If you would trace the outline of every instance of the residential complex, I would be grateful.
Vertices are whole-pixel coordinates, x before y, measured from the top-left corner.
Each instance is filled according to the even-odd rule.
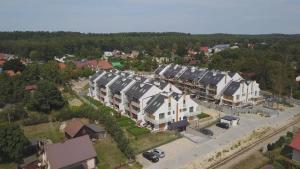
[[[214,70],[209,70],[205,68],[198,68],[189,66],[185,66],[173,64],[167,65],[161,65],[155,70],[156,78],[164,80],[169,82],[175,85],[186,93],[190,93],[195,94],[197,98],[208,101],[213,102],[217,104],[230,106],[233,107],[240,107],[258,104],[262,101],[262,97],[260,95],[260,90],[259,85],[256,81],[246,80],[241,77],[238,73],[229,72]]]
[[[100,101],[106,105],[114,108],[122,114],[130,117],[136,121],[139,126],[147,126],[155,131],[168,129],[169,124],[180,122],[184,120],[189,121],[193,120],[195,115],[201,112],[197,103],[188,95],[184,93],[174,85],[164,80],[154,79],[148,77],[135,75],[136,74],[131,73],[113,70],[109,71],[98,71],[97,73],[90,77],[90,81],[89,96],[90,96]]]

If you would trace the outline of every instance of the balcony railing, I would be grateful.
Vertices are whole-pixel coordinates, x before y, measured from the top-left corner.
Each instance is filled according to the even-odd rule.
[[[140,104],[134,101],[131,101],[131,105],[132,105],[138,108],[140,107]]]
[[[155,125],[160,125],[158,124],[166,123],[172,121],[172,118],[170,117],[166,117],[162,119],[157,120],[152,117],[151,117],[147,115],[143,117],[145,118],[145,120]]]

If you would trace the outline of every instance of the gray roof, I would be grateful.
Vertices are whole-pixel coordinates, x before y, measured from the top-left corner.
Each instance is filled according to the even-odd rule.
[[[145,110],[145,112],[149,113],[153,113],[157,111],[155,110],[157,110],[163,105],[164,101],[164,98],[165,100],[166,96],[159,94],[158,94],[154,96],[147,102],[148,105]]]
[[[182,71],[182,66],[178,65],[172,65],[162,74],[167,78],[173,78],[177,75],[176,74],[180,72],[181,69]]]
[[[134,79],[137,81],[144,83],[147,79],[147,78],[143,76],[139,76],[135,75],[137,76],[133,76],[133,80]]]
[[[207,85],[209,84],[211,85],[215,85],[219,83],[223,78],[225,75],[219,72],[216,72],[210,71],[206,73],[199,81],[199,83]]]
[[[179,77],[180,80],[185,81],[194,81],[198,78],[202,76],[205,72],[205,70],[200,70],[195,68],[189,67],[188,67],[186,71]]]
[[[135,84],[131,86],[125,94],[126,94],[130,101],[130,99],[136,99],[137,99],[137,100],[141,98],[152,86],[153,85],[145,83],[137,82]]]
[[[97,82],[97,85],[100,86],[106,86],[111,80],[117,76],[116,74],[111,73],[107,73],[101,77]]]
[[[130,74],[126,72],[121,72],[121,71],[117,73],[119,75],[123,77],[127,77],[131,75]]]
[[[153,72],[156,74],[162,73],[160,72],[167,66],[165,65],[161,65]]]
[[[128,78],[122,77],[120,77],[114,81],[109,87],[112,93],[118,93],[122,91],[127,85],[133,81],[133,80]]]
[[[165,88],[168,84],[169,83],[164,80],[156,80],[152,79],[148,82],[146,82],[152,84],[161,89],[161,90]]]
[[[181,95],[175,92],[174,92],[170,95],[177,101],[180,99]]]
[[[223,94],[228,96],[232,96],[239,88],[240,86],[240,82],[236,82],[234,81],[230,83],[225,90]]]
[[[58,169],[62,168],[84,161],[88,159],[95,158],[97,155],[91,142],[88,135],[84,135],[86,136],[77,137],[66,141],[61,143],[52,144],[46,145],[45,150],[46,155],[52,169]]]
[[[96,126],[98,125],[92,124],[87,124],[89,125],[84,125],[87,127],[97,133],[104,132],[105,132],[105,128],[101,127]]]
[[[101,71],[96,72],[95,74],[91,76],[90,81],[93,81],[105,71],[99,70]]]

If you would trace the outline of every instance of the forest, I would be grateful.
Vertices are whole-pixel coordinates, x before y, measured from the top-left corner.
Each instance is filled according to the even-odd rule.
[[[281,95],[289,96],[292,91],[294,97],[300,98],[299,84],[296,83],[295,79],[300,73],[300,35],[271,34],[259,35],[242,35],[220,34],[199,35],[173,32],[159,33],[154,33],[150,32],[140,33],[89,34],[74,32],[0,32],[0,53],[9,53],[32,59],[34,61],[45,61],[52,60],[54,56],[61,56],[65,54],[73,54],[80,58],[101,58],[104,51],[111,51],[115,49],[121,50],[125,52],[129,52],[133,50],[137,50],[141,53],[137,60],[126,64],[127,69],[137,67],[142,70],[143,68],[147,71],[155,69],[157,63],[151,63],[151,57],[168,57],[177,56],[176,63],[183,63],[181,58],[185,57],[188,49],[199,50],[200,46],[207,46],[211,47],[217,44],[225,44],[238,45],[240,49],[232,50],[228,50],[212,55],[207,65],[210,69],[216,69],[241,72],[245,75],[250,74],[253,75],[244,77],[256,80],[260,83],[262,89],[271,91],[276,95],[283,96]],[[249,48],[250,43],[253,47]],[[203,67],[203,64],[198,65]]]

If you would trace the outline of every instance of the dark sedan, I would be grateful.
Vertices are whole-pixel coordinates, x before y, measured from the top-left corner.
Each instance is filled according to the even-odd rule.
[[[155,153],[151,152],[147,152],[149,151],[143,153],[143,157],[149,160],[150,161],[155,163],[159,161],[159,159]]]

